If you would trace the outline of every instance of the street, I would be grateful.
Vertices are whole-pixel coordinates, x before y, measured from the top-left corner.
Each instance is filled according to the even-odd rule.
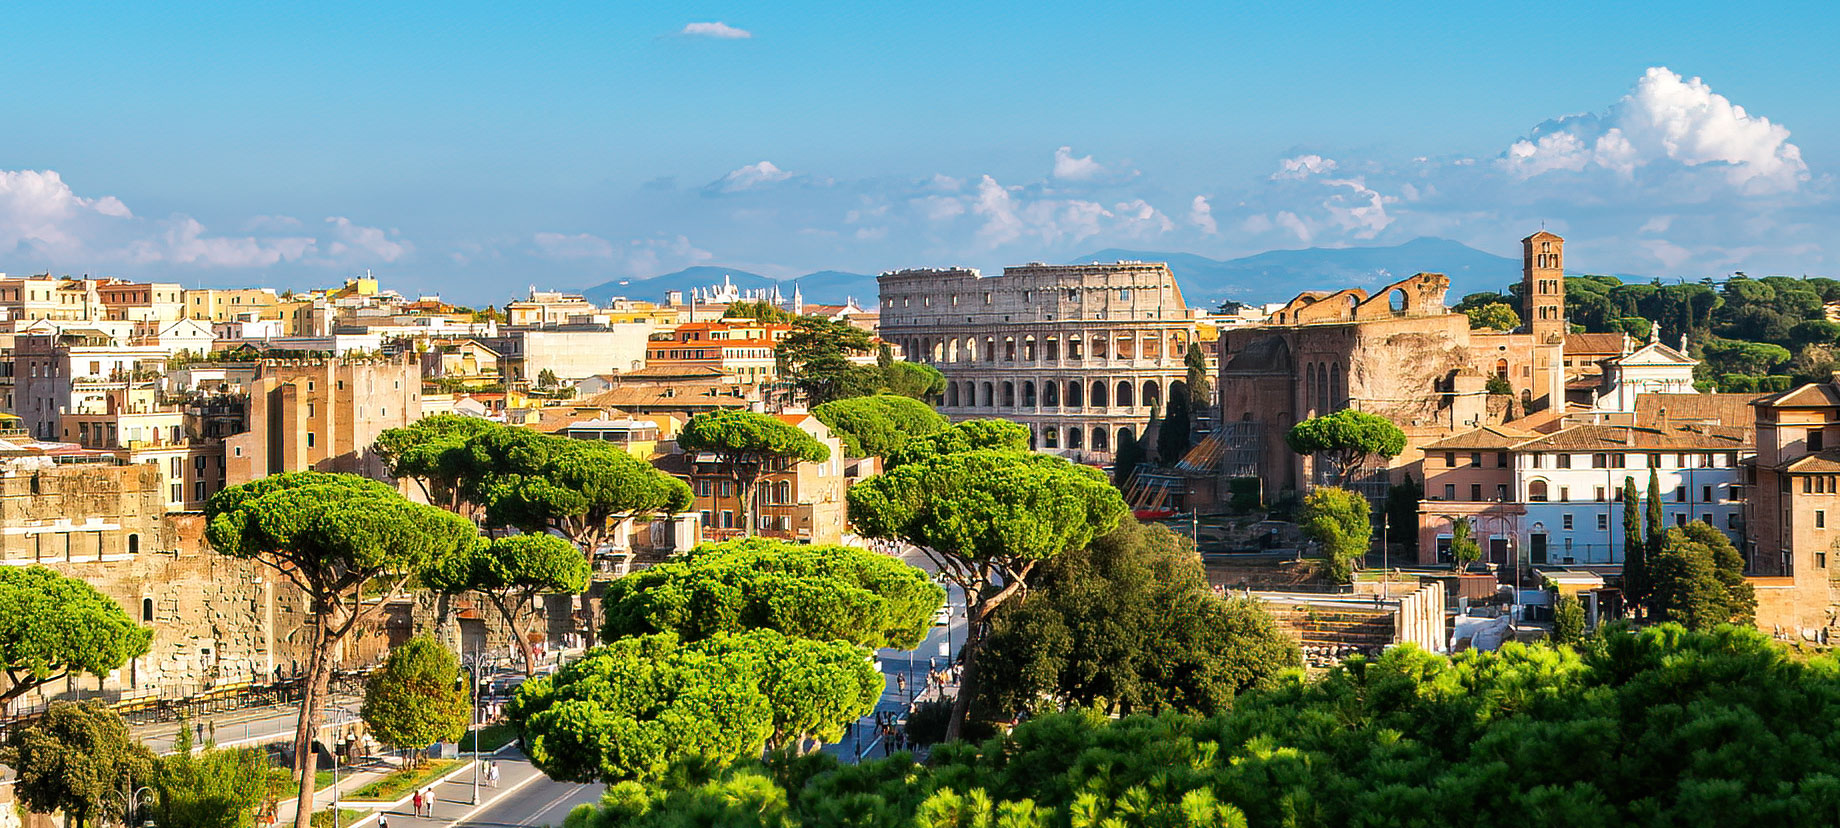
[[[579,805],[597,803],[605,786],[567,783],[550,780],[532,767],[519,752],[509,750],[498,756],[500,779],[496,789],[482,782],[479,790],[481,805],[470,805],[473,787],[471,773],[462,773],[456,779],[436,786],[433,817],[415,817],[408,802],[386,810],[390,828],[510,828],[514,826],[559,826],[570,811]],[[376,825],[374,821],[360,821],[359,828]]]

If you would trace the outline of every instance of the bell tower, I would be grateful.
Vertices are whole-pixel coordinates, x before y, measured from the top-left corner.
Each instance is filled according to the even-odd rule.
[[[1568,330],[1564,309],[1563,237],[1543,230],[1523,239],[1523,313],[1527,329],[1538,343],[1561,342]]]

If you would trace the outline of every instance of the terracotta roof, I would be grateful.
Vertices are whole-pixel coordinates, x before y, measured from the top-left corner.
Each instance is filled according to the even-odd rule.
[[[1423,451],[1470,449],[1496,449],[1509,448],[1538,437],[1536,433],[1502,426],[1485,426],[1451,436],[1424,446]]]
[[[1589,425],[1574,426],[1517,446],[1517,451],[1732,451],[1746,448],[1751,444],[1744,428],[1687,424],[1670,427],[1666,429],[1633,426]]]
[[[673,383],[639,385],[615,387],[585,399],[582,404],[588,406],[636,411],[647,409],[680,410],[747,407],[759,397],[753,386],[734,384],[705,384]],[[734,395],[739,390],[743,396]]]
[[[1840,405],[1840,390],[1832,383],[1809,383],[1787,391],[1759,398],[1753,401],[1754,405],[1774,407],[1819,407]]]
[[[1644,393],[1636,396],[1636,412],[1637,422],[1648,425],[1661,425],[1661,412],[1665,411],[1668,423],[1700,422],[1733,427],[1752,428],[1754,423],[1753,395],[1728,393],[1688,394],[1656,394]]]
[[[1799,458],[1777,467],[1785,471],[1800,473],[1840,473],[1840,449],[1824,451]]]
[[[1624,343],[1624,333],[1576,333],[1566,335],[1564,343],[1564,353],[1568,355],[1575,354],[1587,354],[1622,355]]]
[[[707,365],[660,366],[646,366],[646,367],[621,373],[597,375],[617,382],[624,380],[656,380],[664,378],[696,378],[713,379],[728,376],[722,369]]]

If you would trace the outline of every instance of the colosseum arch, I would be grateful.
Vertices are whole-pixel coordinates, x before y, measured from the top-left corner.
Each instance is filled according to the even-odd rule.
[[[1135,401],[1132,383],[1128,381],[1118,381],[1116,388],[1116,394],[1114,398],[1116,405],[1123,407],[1131,407]]]
[[[1107,334],[1099,333],[1091,334],[1091,356],[1095,359],[1103,359],[1107,358]]]
[[[1037,359],[1037,342],[1034,336],[1025,336],[1022,342],[1022,359],[1026,362],[1035,362]]]
[[[1042,434],[1043,446],[1048,449],[1055,449],[1059,448],[1059,427],[1055,426],[1048,426],[1043,429]]]
[[[994,385],[990,382],[983,382],[981,390],[981,406],[987,408],[993,406],[994,402]]]
[[[1094,451],[1103,451],[1108,450],[1108,440],[1106,427],[1101,426],[1095,426],[1092,430],[1092,435],[1091,446]]]
[[[1002,406],[1006,408],[1014,408],[1016,404],[1015,384],[1009,380],[1002,383]]]
[[[1058,408],[1060,404],[1060,381],[1051,379],[1043,382],[1042,390],[1043,394],[1043,404],[1047,407]]]
[[[1142,399],[1142,405],[1148,407],[1161,406],[1163,402],[1160,396],[1160,390],[1159,383],[1154,380],[1148,380],[1143,383],[1141,391]]]
[[[1033,408],[1037,407],[1037,399],[1036,386],[1034,382],[1026,379],[1022,384],[1022,403],[1024,408]]]
[[[1106,383],[1102,380],[1094,380],[1091,386],[1090,402],[1092,406],[1102,408],[1108,405],[1107,399],[1108,397]]]
[[[1083,428],[1077,427],[1070,427],[1067,432],[1067,447],[1071,449],[1079,449],[1083,448],[1084,436]]]
[[[957,383],[948,383],[947,388],[947,396],[946,405],[949,407],[957,407],[959,404],[959,387]]]
[[[1077,409],[1083,407],[1084,383],[1078,380],[1073,380],[1068,382],[1067,387],[1067,399],[1066,403],[1068,407]]]

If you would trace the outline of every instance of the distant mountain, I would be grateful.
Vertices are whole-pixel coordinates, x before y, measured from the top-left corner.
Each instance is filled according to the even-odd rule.
[[[1278,250],[1222,261],[1193,254],[1107,249],[1074,259],[1074,263],[1134,260],[1167,262],[1183,289],[1186,301],[1193,307],[1212,307],[1227,299],[1254,302],[1283,302],[1302,290],[1333,289],[1354,286],[1372,288],[1421,272],[1441,272],[1453,281],[1448,300],[1452,303],[1469,292],[1502,291],[1520,278],[1521,263],[1446,239],[1423,237],[1395,246]]]
[[[816,272],[791,279],[779,280],[742,270],[715,266],[694,266],[677,271],[648,278],[610,281],[583,290],[584,297],[598,305],[605,304],[612,296],[661,302],[668,291],[681,290],[687,293],[693,289],[723,284],[725,278],[741,290],[770,289],[777,286],[785,299],[790,299],[796,285],[806,302],[838,305],[853,296],[859,304],[866,306],[876,304],[878,292],[874,276],[829,270]]]

